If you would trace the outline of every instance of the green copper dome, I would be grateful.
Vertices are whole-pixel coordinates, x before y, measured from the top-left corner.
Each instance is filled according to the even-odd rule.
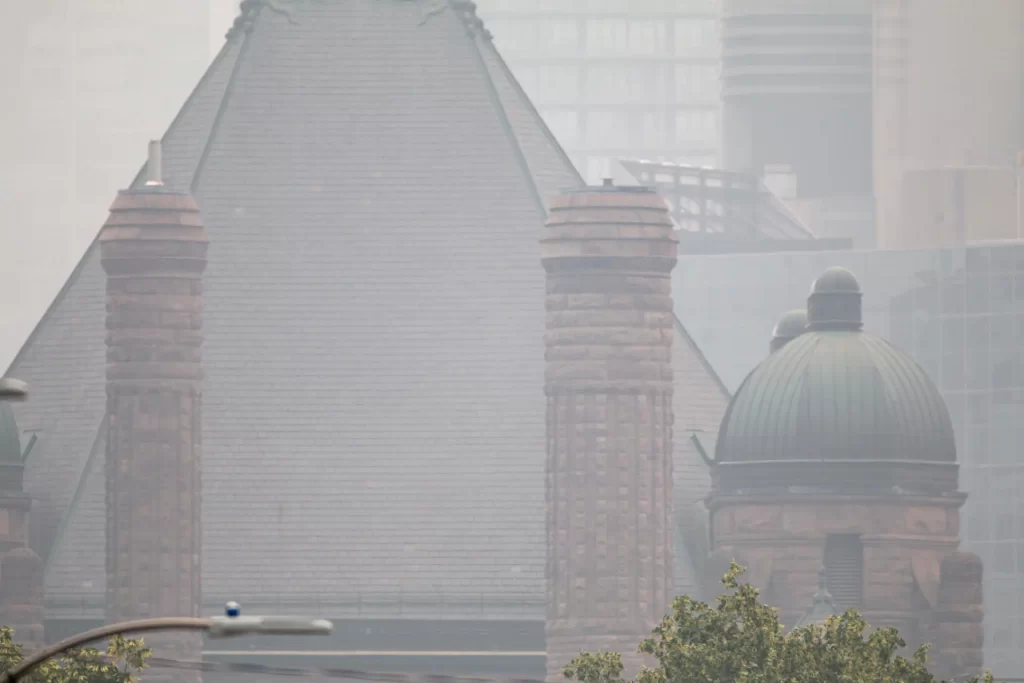
[[[0,402],[0,462],[15,462],[20,463],[22,454],[19,430],[11,406],[5,402]]]
[[[948,410],[937,388],[920,366],[886,341],[862,331],[860,289],[853,275],[843,269],[830,269],[814,284],[808,303],[808,323],[806,331],[787,342],[750,373],[736,393],[722,422],[716,446],[715,470],[718,483],[726,489],[805,488],[817,491],[876,491],[885,488],[935,493],[956,490],[955,440]]]

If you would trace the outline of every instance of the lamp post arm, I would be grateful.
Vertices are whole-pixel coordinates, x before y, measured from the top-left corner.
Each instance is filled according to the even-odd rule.
[[[169,618],[155,618],[124,622],[108,625],[78,634],[34,653],[16,666],[11,668],[0,677],[0,683],[12,683],[45,661],[67,651],[84,646],[91,642],[130,632],[161,631],[169,630],[208,631],[214,623],[212,619],[171,617]]]

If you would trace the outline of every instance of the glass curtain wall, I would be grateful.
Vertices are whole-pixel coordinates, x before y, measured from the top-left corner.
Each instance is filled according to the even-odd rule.
[[[606,177],[632,181],[614,160],[621,158],[638,158],[702,166],[716,165],[720,122],[720,24],[721,0],[478,0],[479,13],[494,36],[495,44],[547,123],[588,182],[595,183]]]

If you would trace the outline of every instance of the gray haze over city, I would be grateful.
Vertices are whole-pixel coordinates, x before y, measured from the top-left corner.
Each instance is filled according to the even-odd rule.
[[[1022,0],[413,0],[4,0],[0,69],[5,103],[0,135],[0,368],[29,386],[28,401],[0,406],[1,458],[6,428],[16,438],[19,513],[0,505],[2,551],[29,547],[40,561],[41,622],[47,642],[125,615],[191,617],[235,600],[269,614],[306,614],[335,621],[330,643],[276,638],[204,646],[207,660],[554,680],[574,647],[622,646],[619,636],[596,636],[621,609],[639,624],[681,592],[709,600],[724,558],[745,560],[751,579],[791,622],[810,610],[820,567],[838,607],[852,607],[925,643],[950,587],[982,566],[975,625],[938,649],[970,670],[976,653],[996,675],[1024,679],[1024,18]],[[616,477],[634,464],[650,478],[623,495]],[[157,556],[180,572],[145,581],[138,574]],[[588,268],[618,268],[622,290],[595,283]],[[608,608],[577,614],[564,584]],[[177,250],[159,251],[139,236],[152,226]],[[637,514],[630,532],[607,520],[620,506]],[[166,640],[167,651],[194,660],[196,642]],[[616,236],[580,237],[585,227],[619,222]],[[622,246],[635,237],[655,244],[642,257]],[[146,532],[168,541],[142,558]],[[323,651],[313,665],[298,651]]]

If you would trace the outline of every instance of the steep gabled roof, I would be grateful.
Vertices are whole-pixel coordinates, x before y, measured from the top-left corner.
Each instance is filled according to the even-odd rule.
[[[350,0],[343,3],[293,2],[291,18],[256,7],[250,31],[237,30],[164,138],[165,181],[174,188],[190,188],[204,213],[213,246],[206,278],[204,437],[204,589],[211,599],[272,594],[284,600],[305,593],[326,601],[419,594],[479,605],[482,597],[514,604],[540,602],[543,577],[542,272],[535,245],[547,198],[582,181],[478,26],[457,2],[437,13],[426,3],[391,0]],[[103,596],[102,452],[95,450],[104,413],[104,277],[93,247],[15,362],[12,371],[33,384],[34,400],[20,408],[22,425],[40,430],[41,441],[29,465],[29,488],[38,499],[32,543],[44,553],[54,547],[47,574],[50,595]]]
[[[165,181],[174,188],[192,188],[212,239],[205,281],[204,512],[203,586],[206,598],[332,603],[337,615],[348,604],[404,600],[430,614],[542,614],[544,565],[543,275],[536,246],[546,200],[581,179],[463,3],[437,4],[399,0],[288,3],[292,18],[256,6],[250,30],[237,30],[164,137]],[[89,251],[16,360],[11,372],[33,384],[34,400],[18,407],[20,424],[42,435],[28,466],[27,488],[37,499],[32,544],[47,555],[47,593],[51,602],[101,605],[104,592],[104,276],[95,247]],[[678,396],[706,396],[714,375],[702,375],[700,355],[693,344],[677,344],[677,374],[699,388]],[[714,420],[714,400],[708,409],[676,403],[686,425]]]
[[[58,529],[66,523],[72,497],[80,489],[86,458],[105,414],[105,278],[94,241],[12,363],[9,372],[32,378],[32,400],[18,407],[21,428],[38,432],[39,440],[26,469],[26,486],[35,499],[30,527],[33,547],[46,558]],[[226,44],[172,123],[165,138],[165,180],[177,187],[188,187],[202,146],[196,142],[208,139],[239,53],[240,41]],[[141,181],[141,171],[133,184]]]
[[[677,564],[675,568],[677,590],[701,598],[702,585],[703,564],[708,548],[707,516],[704,501],[711,489],[710,472],[691,441],[690,434],[696,434],[706,451],[713,453],[719,427],[728,407],[730,395],[714,370],[679,319],[674,319],[673,367],[675,378],[673,405],[675,417],[674,428],[674,510],[676,521]]]

